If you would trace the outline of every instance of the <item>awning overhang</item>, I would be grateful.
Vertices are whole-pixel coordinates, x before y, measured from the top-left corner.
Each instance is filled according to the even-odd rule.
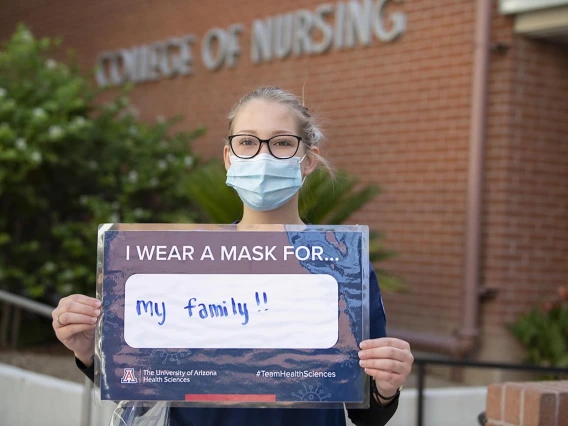
[[[500,0],[500,10],[502,14],[515,14],[515,20],[514,29],[516,33],[532,37],[541,38],[568,44],[568,0]]]

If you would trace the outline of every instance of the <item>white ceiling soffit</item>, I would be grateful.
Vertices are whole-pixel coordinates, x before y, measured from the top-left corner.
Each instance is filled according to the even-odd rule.
[[[514,28],[516,33],[563,43],[568,43],[568,6],[558,8],[550,9],[520,14],[515,17],[515,21]]]
[[[500,0],[500,12],[503,14],[514,14],[526,12],[545,9],[555,7],[564,6],[564,5],[568,6],[568,0]]]

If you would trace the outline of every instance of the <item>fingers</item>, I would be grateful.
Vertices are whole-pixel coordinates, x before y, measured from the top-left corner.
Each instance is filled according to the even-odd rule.
[[[85,315],[71,312],[67,312],[58,316],[55,321],[59,327],[64,327],[73,324],[95,324],[98,316]]]
[[[404,361],[413,361],[413,356],[409,350],[402,350],[398,348],[392,347],[378,347],[359,351],[359,356],[361,360],[370,359],[386,359]]]
[[[361,342],[360,346],[363,350],[367,349],[385,347],[392,347],[397,348],[403,350],[410,350],[410,345],[405,341],[395,338],[384,337],[386,338],[381,338],[366,340]]]
[[[368,375],[371,375],[375,380],[379,389],[385,391],[392,391],[397,389],[404,384],[411,371],[414,358],[410,350],[410,345],[406,342],[402,340],[394,338],[379,338],[363,341],[360,346],[362,350],[358,352],[360,359],[360,365]]]
[[[54,330],[55,329],[63,327],[73,324],[94,324],[100,313],[101,302],[97,299],[82,295],[77,294],[62,298],[59,303],[52,313]]]
[[[60,306],[64,306],[68,304],[73,302],[97,308],[101,306],[101,301],[95,298],[94,298],[80,294],[74,294],[61,299],[59,305]]]
[[[364,368],[365,373],[373,377],[377,383],[378,388],[393,388],[395,389],[404,384],[406,380],[406,376],[401,374],[394,373],[389,371],[378,370],[369,368]]]
[[[70,324],[72,325],[67,325],[56,330],[57,337],[65,344],[69,339],[78,333],[81,333],[86,331],[91,330],[95,327],[95,324]]]
[[[410,371],[410,365],[404,362],[388,359],[370,359],[366,360],[360,360],[360,366],[366,369],[379,370],[396,374],[408,374]]]
[[[388,363],[391,361],[401,362],[410,366],[414,360],[412,353],[410,351],[410,347],[408,343],[399,339],[383,338],[363,341],[361,346],[365,348],[358,352],[359,357],[362,361],[369,360],[385,360],[381,365],[398,365],[395,363]],[[392,342],[393,346],[385,345]]]

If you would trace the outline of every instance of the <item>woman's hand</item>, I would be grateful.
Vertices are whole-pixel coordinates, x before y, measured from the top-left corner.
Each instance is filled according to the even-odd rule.
[[[52,314],[53,318],[52,324],[58,339],[69,349],[74,352],[75,356],[88,368],[92,363],[92,357],[94,353],[95,325],[97,319],[100,314],[100,309],[101,303],[98,299],[78,294],[62,298]]]
[[[380,395],[388,398],[396,394],[397,390],[405,383],[409,374],[410,374],[414,358],[410,350],[410,345],[405,341],[394,338],[378,338],[361,342],[359,355],[360,359],[360,365],[364,368],[365,372],[374,378]]]

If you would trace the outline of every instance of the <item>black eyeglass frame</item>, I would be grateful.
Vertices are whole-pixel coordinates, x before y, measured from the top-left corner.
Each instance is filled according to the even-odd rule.
[[[231,135],[227,137],[229,144],[231,150],[236,157],[243,159],[251,159],[257,156],[260,152],[262,148],[262,143],[266,143],[269,151],[272,156],[277,159],[286,159],[293,158],[297,153],[299,149],[300,143],[303,142],[301,137],[296,135],[288,134],[284,134],[276,135],[268,139],[261,139],[255,135],[245,134],[237,134],[235,135]],[[297,138],[298,144],[295,151],[292,155],[285,157],[279,157],[275,156],[271,150],[269,142],[273,139],[284,136],[292,137]],[[241,136],[247,136],[252,137],[258,140],[259,144],[257,152],[253,155],[244,157],[237,155],[234,149],[233,150],[232,142],[234,138]]]

